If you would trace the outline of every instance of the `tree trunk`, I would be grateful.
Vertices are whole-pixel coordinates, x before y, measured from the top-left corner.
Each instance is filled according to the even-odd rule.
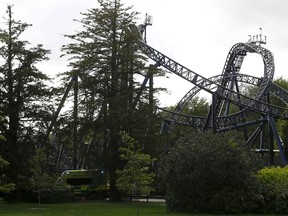
[[[121,196],[119,191],[116,185],[117,176],[116,175],[116,171],[119,167],[120,160],[118,151],[119,145],[119,141],[118,137],[119,129],[120,122],[118,122],[118,109],[119,105],[117,99],[117,90],[119,86],[118,79],[119,77],[117,63],[117,37],[116,30],[117,8],[117,1],[115,0],[114,4],[115,4],[114,16],[112,30],[112,35],[113,39],[112,44],[111,67],[111,87],[109,91],[109,126],[110,132],[109,149],[110,155],[109,159],[110,169],[109,175],[110,179],[110,200],[113,202],[117,201],[121,201]]]

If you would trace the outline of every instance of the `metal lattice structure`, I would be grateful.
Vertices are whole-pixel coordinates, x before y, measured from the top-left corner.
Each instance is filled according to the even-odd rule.
[[[163,126],[164,130],[171,130],[173,126],[179,124],[198,128],[200,131],[211,130],[216,133],[234,129],[245,128],[254,125],[253,133],[249,134],[245,131],[246,144],[251,146],[258,136],[260,141],[259,148],[253,150],[270,153],[270,165],[274,164],[273,160],[275,152],[279,152],[284,165],[287,165],[286,153],[284,149],[284,144],[277,130],[275,123],[276,119],[288,119],[288,114],[286,106],[288,102],[288,91],[273,83],[274,72],[275,68],[273,53],[260,45],[266,44],[266,37],[262,36],[262,32],[246,43],[237,43],[230,49],[223,68],[222,74],[207,78],[189,69],[148,45],[146,41],[146,25],[137,26],[131,26],[131,30],[135,32],[145,33],[144,40],[139,40],[139,47],[142,52],[155,62],[156,67],[161,66],[166,69],[191,83],[193,86],[189,92],[180,100],[174,111],[161,110],[167,114]],[[186,115],[181,112],[193,98],[201,91],[206,91],[211,95],[212,99],[210,110],[206,116],[198,116]],[[264,64],[264,76],[260,78],[240,73],[243,61],[248,53],[254,53],[260,55]],[[263,139],[264,125],[268,125],[270,141],[269,148],[264,148]],[[253,86],[256,91],[252,96],[248,96],[241,91],[241,85],[248,85]],[[271,102],[270,95],[282,101],[285,105],[280,107]],[[260,117],[256,119],[251,120],[251,116],[255,116],[255,112]],[[278,149],[274,149],[274,141],[276,141]],[[237,111],[234,110],[237,106]]]

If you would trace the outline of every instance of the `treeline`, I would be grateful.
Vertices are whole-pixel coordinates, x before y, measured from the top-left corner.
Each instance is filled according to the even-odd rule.
[[[123,4],[118,0],[98,0],[99,7],[82,13],[82,19],[77,21],[83,26],[80,30],[75,30],[75,34],[64,36],[70,39],[71,43],[62,45],[62,50],[69,60],[70,70],[60,73],[61,83],[57,86],[52,86],[53,80],[37,68],[40,63],[49,59],[50,51],[45,49],[41,44],[33,45],[33,42],[22,40],[22,35],[32,25],[14,19],[13,6],[8,6],[4,24],[0,31],[0,81],[1,113],[2,119],[0,124],[3,137],[0,142],[0,156],[10,164],[2,169],[1,182],[16,184],[15,188],[9,195],[9,200],[18,200],[22,199],[24,191],[32,189],[35,182],[35,177],[39,174],[34,164],[42,164],[37,168],[51,176],[57,177],[64,169],[87,169],[102,168],[109,172],[111,200],[120,200],[121,196],[116,186],[116,170],[124,166],[120,158],[118,150],[121,144],[119,135],[120,131],[124,131],[141,143],[143,152],[155,156],[161,145],[159,131],[161,122],[154,112],[154,108],[158,101],[155,96],[158,91],[151,81],[149,87],[143,86],[141,82],[148,76],[162,76],[163,72],[157,69],[153,69],[146,63],[147,59],[135,47],[140,36],[130,32],[129,26],[136,23],[138,13]],[[72,104],[62,111],[61,107],[68,102]]]

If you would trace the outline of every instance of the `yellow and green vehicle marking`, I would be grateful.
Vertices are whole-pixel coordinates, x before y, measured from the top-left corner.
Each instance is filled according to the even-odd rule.
[[[109,184],[106,172],[103,170],[99,169],[95,169],[93,170],[67,170],[63,172],[60,179],[61,179],[62,183],[63,183],[73,190],[75,196],[79,196],[83,197],[90,196],[107,196],[108,194],[109,188]]]

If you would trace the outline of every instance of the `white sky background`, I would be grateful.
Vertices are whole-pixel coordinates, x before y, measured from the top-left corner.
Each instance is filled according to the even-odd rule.
[[[235,43],[248,41],[248,35],[259,34],[261,26],[264,35],[267,35],[267,42],[266,46],[274,55],[276,68],[274,77],[288,79],[288,34],[288,0],[282,0],[157,0],[121,0],[127,6],[134,5],[134,10],[141,12],[139,19],[139,25],[144,21],[145,12],[153,16],[153,26],[148,26],[147,37],[148,44],[166,55],[199,74],[208,78],[214,75],[221,74],[228,52]],[[97,0],[0,0],[0,18],[6,16],[5,12],[8,4],[13,4],[14,18],[34,25],[25,32],[24,39],[28,40],[32,45],[43,44],[45,49],[51,50],[50,60],[40,65],[42,71],[52,76],[67,69],[68,61],[59,57],[62,53],[60,51],[61,46],[70,42],[62,35],[75,33],[81,26],[72,20],[81,18],[80,12],[86,12],[87,9],[97,7]],[[174,75],[169,75],[170,79],[155,79],[155,85],[167,88],[171,94],[162,94],[160,98],[161,106],[175,105],[193,85]],[[263,73],[263,64],[261,58],[249,53],[244,62],[241,72],[260,77]],[[4,25],[3,19],[0,19],[0,27]]]

